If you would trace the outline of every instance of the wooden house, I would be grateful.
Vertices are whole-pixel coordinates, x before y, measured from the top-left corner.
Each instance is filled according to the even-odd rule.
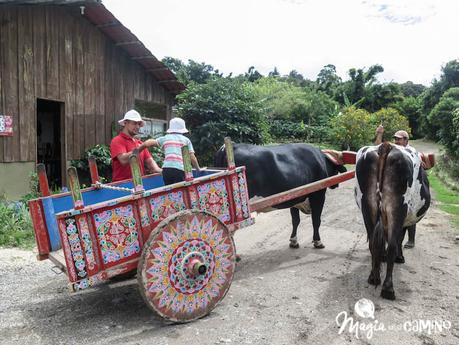
[[[175,95],[185,89],[173,73],[164,65],[125,27],[104,6],[100,0],[85,1],[65,0],[8,1],[0,0],[0,193],[16,199],[28,191],[29,176],[38,162],[46,163],[49,179],[59,186],[66,183],[66,170],[71,160],[81,158],[85,150],[97,144],[110,144],[114,126],[127,110],[134,108],[140,110],[143,117],[151,119],[149,126],[163,128],[170,118]]]

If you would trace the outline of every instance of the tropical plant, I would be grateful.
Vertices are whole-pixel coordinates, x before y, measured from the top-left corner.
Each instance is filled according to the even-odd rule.
[[[330,124],[331,131],[330,132],[330,141],[338,145],[343,149],[357,150],[361,147],[369,143],[373,137],[375,129],[370,122],[371,118],[369,113],[365,110],[356,108],[352,106],[343,109],[341,113],[331,119]]]

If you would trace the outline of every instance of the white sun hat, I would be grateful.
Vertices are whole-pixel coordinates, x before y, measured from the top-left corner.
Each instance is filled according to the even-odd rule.
[[[183,134],[184,133],[188,133],[188,130],[186,129],[185,122],[183,119],[176,117],[174,118],[172,118],[169,123],[169,128],[167,131],[167,133],[179,133]]]
[[[141,126],[143,127],[145,123],[142,119],[140,114],[135,110],[134,111],[133,109],[126,112],[123,119],[119,120],[118,123],[122,126],[126,125],[125,124],[125,121],[128,120],[136,122],[141,122]]]

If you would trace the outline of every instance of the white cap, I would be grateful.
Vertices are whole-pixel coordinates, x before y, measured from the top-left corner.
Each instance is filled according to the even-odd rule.
[[[167,131],[167,133],[186,133],[189,131],[186,129],[185,122],[183,119],[176,117],[174,118],[172,118],[169,123],[169,128]]]
[[[141,126],[144,126],[145,122],[142,119],[139,113],[135,110],[130,110],[126,112],[123,119],[119,120],[118,123],[122,126],[126,125],[125,124],[124,122],[127,120],[133,121],[136,122],[141,122]]]

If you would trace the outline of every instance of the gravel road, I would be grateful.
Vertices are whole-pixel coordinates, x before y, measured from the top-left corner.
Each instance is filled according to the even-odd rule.
[[[258,215],[254,226],[239,231],[235,237],[236,247],[243,260],[238,265],[233,283],[226,297],[209,316],[191,323],[179,325],[165,323],[155,317],[143,302],[134,280],[114,284],[92,289],[80,294],[70,294],[67,289],[67,278],[62,274],[56,274],[50,261],[37,262],[33,252],[0,248],[0,344],[211,344],[429,344],[459,344],[459,245],[455,241],[455,231],[448,216],[436,207],[435,200],[426,217],[419,223],[415,248],[404,252],[407,263],[394,267],[394,284],[397,300],[389,301],[379,298],[380,289],[368,285],[367,278],[370,271],[370,259],[366,234],[360,214],[353,198],[353,181],[348,181],[335,190],[329,190],[322,220],[321,235],[326,248],[321,250],[311,248],[312,230],[310,217],[303,215],[299,230],[300,249],[290,249],[287,244],[291,228],[289,210],[284,210]],[[370,299],[375,305],[375,319],[362,319],[354,310],[355,303],[362,298]],[[335,319],[344,312],[360,330],[356,333],[350,332],[349,325],[341,331]],[[434,321],[441,322],[443,329],[428,329]]]

